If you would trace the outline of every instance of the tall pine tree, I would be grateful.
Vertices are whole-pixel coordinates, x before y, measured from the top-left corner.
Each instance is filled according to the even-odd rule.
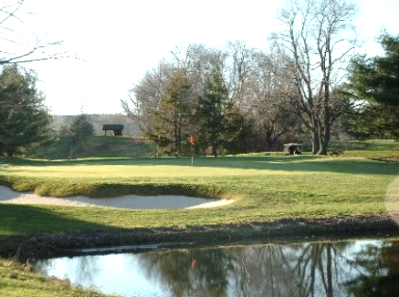
[[[199,126],[199,139],[202,145],[211,149],[213,155],[217,157],[220,150],[223,146],[223,141],[226,131],[226,115],[231,108],[228,96],[228,90],[225,83],[220,65],[216,64],[207,77],[205,83],[202,96],[201,95],[198,102],[197,115]]]
[[[352,70],[350,78],[350,87],[363,99],[370,99],[383,104],[399,107],[399,36],[392,36],[385,34],[380,37],[381,45],[385,52],[385,56],[377,56],[372,58],[360,57],[357,58],[352,61]]]
[[[365,57],[358,57],[352,61],[352,70],[348,87],[360,99],[369,101],[368,105],[363,110],[363,116],[369,119],[362,122],[374,127],[367,129],[371,132],[378,132],[388,136],[399,137],[399,121],[398,117],[399,113],[399,36],[392,36],[386,33],[379,38],[386,55],[369,58]]]
[[[48,140],[50,136],[50,129],[51,117],[48,110],[44,104],[44,96],[36,89],[36,75],[32,72],[24,72],[16,65],[10,65],[3,68],[0,74],[0,154],[5,153],[12,157],[22,149],[35,144],[39,144],[44,141]]]
[[[191,86],[184,72],[182,71],[177,71],[172,77],[167,87],[167,91],[160,101],[154,117],[154,130],[150,137],[153,141],[157,143],[161,151],[166,153],[179,155],[183,153],[185,141],[184,140],[188,138],[191,115],[191,111],[188,98],[191,90]]]

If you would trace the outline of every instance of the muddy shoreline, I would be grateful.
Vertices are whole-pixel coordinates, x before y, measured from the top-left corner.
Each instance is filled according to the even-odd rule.
[[[368,217],[338,217],[327,219],[297,220],[281,220],[265,223],[242,224],[190,227],[184,229],[174,228],[148,228],[126,229],[113,229],[66,233],[51,235],[44,235],[29,237],[0,237],[0,256],[8,258],[15,258],[22,261],[32,258],[45,258],[61,256],[70,256],[82,254],[101,254],[122,251],[135,251],[173,247],[224,245],[239,244],[245,242],[260,242],[264,243],[306,241],[337,239],[376,238],[399,237],[399,226],[390,216],[370,216]]]

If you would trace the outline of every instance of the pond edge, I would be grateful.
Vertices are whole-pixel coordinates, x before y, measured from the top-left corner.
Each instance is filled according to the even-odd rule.
[[[198,226],[189,226],[185,228],[147,228],[98,230],[26,237],[0,237],[0,256],[25,261],[31,258],[46,258],[64,256],[71,256],[82,254],[82,249],[92,249],[93,253],[107,253],[107,248],[112,252],[118,251],[118,247],[122,248],[131,247],[131,251],[139,250],[144,247],[144,250],[157,249],[161,246],[174,247],[204,246],[237,244],[247,241],[256,241],[264,243],[308,241],[342,239],[350,239],[366,237],[371,238],[383,238],[399,236],[399,227],[392,216],[363,216],[359,217],[337,217],[325,219],[284,219],[271,222]]]

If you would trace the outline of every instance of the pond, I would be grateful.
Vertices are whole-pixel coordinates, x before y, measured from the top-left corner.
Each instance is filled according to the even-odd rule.
[[[329,297],[342,296],[396,296],[399,291],[399,240],[358,240],[360,241],[317,242],[282,244],[260,244],[206,248],[168,249],[130,253],[99,255],[88,255],[69,258],[68,257],[33,261],[35,270],[48,276],[55,276],[59,278],[68,278],[74,284],[78,284],[85,288],[93,288],[107,294],[118,294],[122,296],[155,296],[159,297],[174,296],[227,296],[243,297],[250,296],[294,296],[298,297],[313,296],[325,296]]]

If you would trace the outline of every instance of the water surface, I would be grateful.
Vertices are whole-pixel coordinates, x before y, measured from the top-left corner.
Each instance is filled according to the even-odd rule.
[[[118,294],[124,296],[156,296],[160,297],[175,296],[200,297],[213,296],[237,297],[256,296],[277,296],[286,297],[325,296],[329,297],[340,296],[398,296],[399,288],[399,241],[370,240],[362,241],[287,244],[262,244],[211,248],[166,250],[137,253],[126,253],[95,256],[85,256],[40,260],[35,263],[35,270],[46,275],[70,279],[73,284],[78,284],[86,288],[94,288],[106,294]]]

